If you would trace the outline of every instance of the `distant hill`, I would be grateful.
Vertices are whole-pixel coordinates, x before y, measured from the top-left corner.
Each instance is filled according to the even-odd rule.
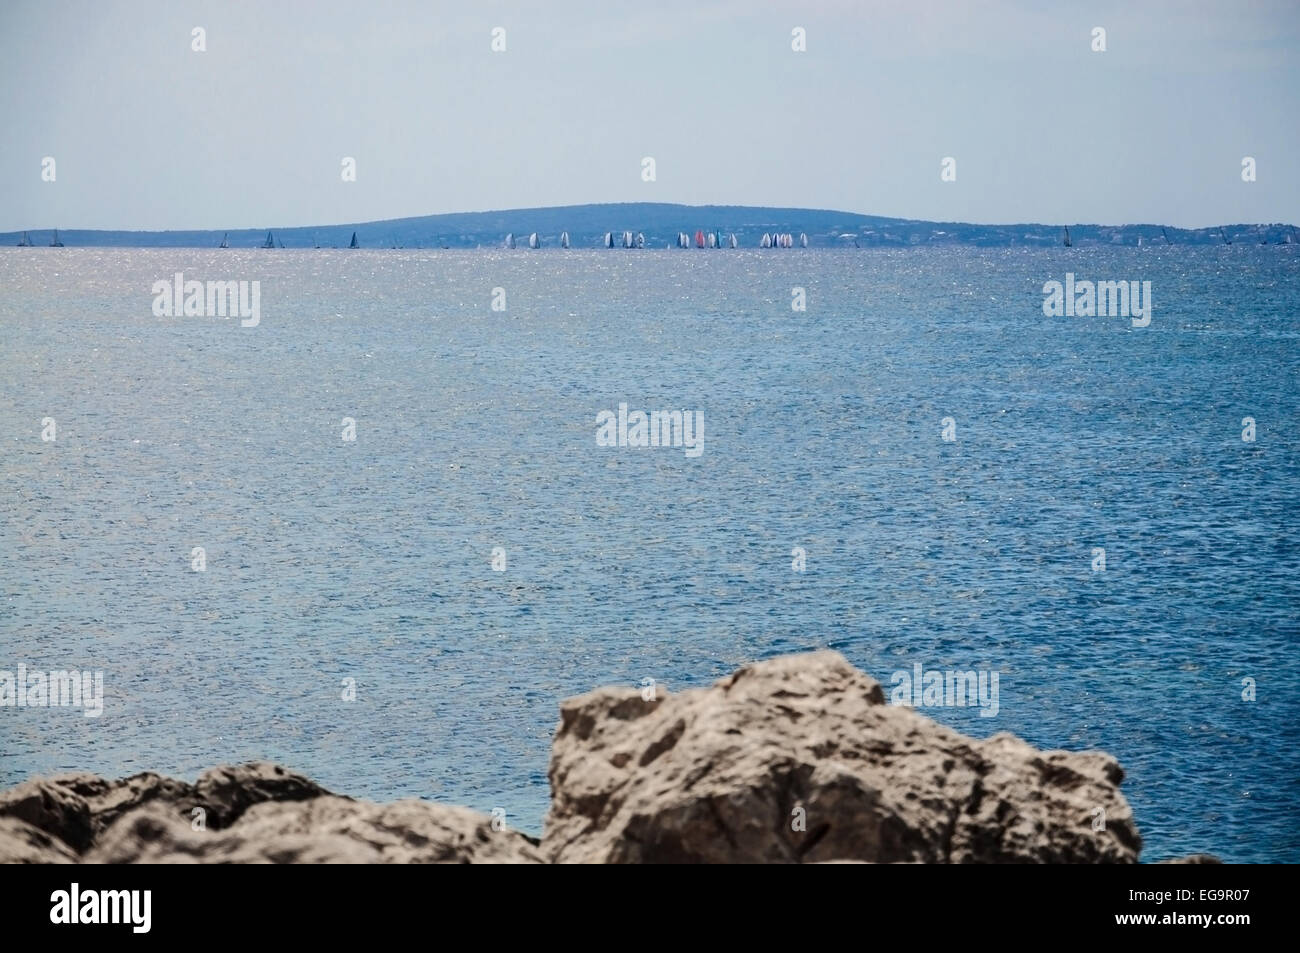
[[[561,232],[568,231],[573,248],[600,248],[605,231],[644,233],[649,249],[673,244],[679,231],[693,235],[698,228],[736,235],[740,248],[757,248],[764,232],[805,233],[811,247],[893,247],[958,244],[991,247],[1061,245],[1063,234],[1062,224],[977,225],[888,218],[828,210],[735,206],[693,206],[659,203],[627,203],[444,214],[381,221],[304,227],[283,227],[272,224],[257,229],[164,231],[59,230],[60,239],[68,246],[123,247],[217,247],[226,233],[231,247],[259,247],[270,230],[285,248],[346,247],[354,230],[362,248],[455,248],[500,247],[506,234],[512,232],[522,247],[530,233],[537,232],[545,247],[558,247]],[[1181,229],[1156,225],[1094,225],[1069,223],[1070,236],[1075,245],[1128,245],[1169,243],[1178,244],[1222,244],[1219,228]],[[1294,226],[1284,224],[1239,224],[1222,226],[1229,241],[1246,244],[1300,242]],[[28,229],[33,245],[49,245],[51,229]],[[0,233],[0,245],[17,245],[22,231]]]

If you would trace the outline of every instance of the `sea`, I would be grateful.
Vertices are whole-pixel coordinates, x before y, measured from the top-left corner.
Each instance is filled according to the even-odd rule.
[[[0,670],[102,672],[102,711],[12,703],[0,708],[0,787],[54,772],[89,771],[113,778],[147,770],[187,778],[220,763],[273,759],[340,793],[377,800],[420,798],[504,813],[508,826],[538,835],[548,803],[547,758],[561,700],[607,684],[677,690],[706,685],[757,659],[830,647],[882,683],[888,697],[918,668],[997,674],[997,705],[923,705],[923,713],[976,738],[1008,731],[1046,749],[1103,749],[1118,758],[1149,861],[1207,851],[1227,861],[1300,861],[1300,527],[1300,246],[1229,246],[708,250],[387,250],[0,248]],[[1070,281],[1149,281],[1150,318],[1047,314],[1044,285]],[[700,422],[697,447],[608,445],[597,425],[625,412],[684,411]],[[258,318],[168,314],[176,274],[186,281],[257,281]]]

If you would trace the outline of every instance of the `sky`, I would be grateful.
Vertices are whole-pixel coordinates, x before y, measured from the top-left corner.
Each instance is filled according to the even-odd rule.
[[[605,202],[651,201],[823,208],[935,221],[1206,225],[1300,220],[1300,0],[1062,2],[1018,0],[689,0],[547,0],[543,2],[397,2],[0,0],[0,231],[28,228],[225,228],[320,225],[451,212]],[[955,158],[956,181],[941,181],[943,158]],[[1256,181],[1242,181],[1242,159],[1255,159]],[[356,161],[356,181],[342,181],[344,156]],[[1106,52],[1093,51],[1095,27],[1105,29]],[[192,50],[194,28],[203,28],[206,51]],[[44,158],[53,157],[55,181],[43,181]],[[792,49],[794,29],[804,30],[806,50]],[[643,178],[643,158],[654,158],[654,181]],[[497,27],[504,29],[505,51],[491,49]]]

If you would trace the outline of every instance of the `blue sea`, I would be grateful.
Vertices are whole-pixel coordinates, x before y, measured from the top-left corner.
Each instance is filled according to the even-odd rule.
[[[509,825],[538,834],[548,802],[547,761],[559,700],[604,684],[702,686],[755,659],[829,646],[884,683],[914,667],[998,672],[999,712],[936,706],[925,713],[979,738],[1007,730],[1045,748],[1104,749],[1120,760],[1149,861],[1205,850],[1231,861],[1300,861],[1300,527],[1300,246],[709,251],[350,251],[0,249],[0,668],[103,670],[106,699],[98,719],[74,708],[0,707],[0,785],[69,769],[117,776],[147,770],[189,778],[215,764],[272,758],[342,793],[379,800],[416,797],[506,812]],[[154,316],[153,283],[185,279],[260,281],[260,320]],[[1152,319],[1044,316],[1043,284],[1075,279],[1151,281]],[[597,446],[597,414],[628,408],[701,413],[704,450]]]

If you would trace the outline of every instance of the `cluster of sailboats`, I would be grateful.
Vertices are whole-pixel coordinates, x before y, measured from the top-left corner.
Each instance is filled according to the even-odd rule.
[[[724,236],[721,231],[706,231],[698,228],[693,237],[684,231],[676,235],[675,248],[725,248],[736,249],[740,245],[734,232]],[[619,233],[611,231],[604,233],[602,244],[606,248],[642,249],[648,246],[645,233],[626,230]],[[761,248],[794,248],[796,243],[792,233],[764,233],[760,243]],[[542,247],[542,241],[535,232],[528,236],[527,247],[534,249]],[[510,249],[518,248],[518,241],[513,233],[507,233],[504,240],[504,247]],[[559,243],[560,248],[570,248],[569,232],[561,232]],[[805,233],[799,233],[798,242],[799,247],[808,248],[808,239]]]
[[[765,233],[760,243],[760,247],[791,248],[795,246],[795,239],[791,233],[774,233],[769,235]],[[808,248],[808,240],[806,234],[801,233],[798,240],[799,246],[803,248]]]
[[[639,232],[634,236],[631,231],[623,231],[621,239],[621,247],[629,249],[634,248],[644,248],[646,244],[644,233]],[[605,248],[612,248],[616,247],[616,243],[614,233],[606,231],[603,242]]]
[[[733,232],[725,239],[720,231],[714,231],[706,233],[701,229],[697,229],[693,242],[689,233],[681,232],[677,234],[676,247],[681,248],[738,248],[738,242]]]
[[[527,239],[527,247],[534,249],[542,247],[542,242],[537,232],[532,232]],[[507,233],[504,243],[504,247],[512,249],[517,247],[517,242],[513,233]],[[560,247],[566,249],[570,247],[569,233],[566,231],[561,233],[560,238]]]

